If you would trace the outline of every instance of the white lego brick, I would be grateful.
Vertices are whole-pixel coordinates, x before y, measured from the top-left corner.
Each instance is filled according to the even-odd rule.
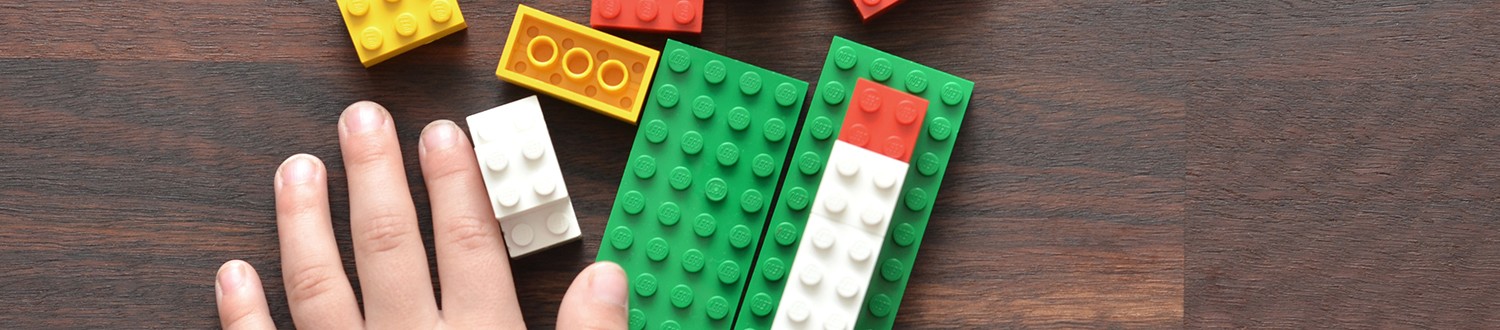
[[[838,140],[830,154],[828,168],[821,179],[818,192],[814,199],[814,212],[810,215],[796,254],[772,329],[852,329],[857,318],[881,248],[908,167],[906,163]]]
[[[511,257],[517,257],[574,239],[578,237],[576,219],[548,131],[536,95],[469,116],[467,120],[476,155],[494,216],[501,224],[509,246],[514,241],[528,241],[521,249],[511,247]],[[552,212],[567,212],[558,219],[568,221],[567,226],[571,230],[563,230],[556,240],[543,236],[554,232],[540,229],[555,228],[546,225],[543,220],[525,219],[532,215]],[[533,229],[530,233],[510,231],[515,225],[507,226],[506,222],[542,225],[537,227],[521,226],[522,230]]]
[[[580,237],[580,231],[575,213],[570,198],[565,198],[560,202],[548,204],[531,210],[500,219],[501,228],[505,235],[505,240],[509,255],[514,258],[521,257],[576,240]]]
[[[814,213],[836,221],[852,223],[862,222],[868,225],[859,228],[866,230],[879,230],[883,232],[896,205],[909,165],[896,159],[841,141],[836,141],[830,154],[828,163],[819,184],[817,194],[814,198]]]

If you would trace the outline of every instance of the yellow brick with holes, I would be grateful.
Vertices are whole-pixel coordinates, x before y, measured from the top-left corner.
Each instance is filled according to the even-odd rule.
[[[659,58],[658,51],[628,41],[520,4],[495,74],[502,80],[533,89],[632,124],[637,123],[647,90]]]

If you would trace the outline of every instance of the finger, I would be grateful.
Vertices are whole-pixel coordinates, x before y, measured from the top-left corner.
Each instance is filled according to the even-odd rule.
[[[354,104],[344,111],[340,123],[340,141],[349,183],[350,213],[356,264],[360,279],[365,305],[366,324],[373,328],[431,328],[437,324],[438,317],[425,250],[420,236],[413,204],[409,191],[393,122],[385,109],[372,102],[363,101]]]
[[[362,319],[349,281],[344,270],[331,224],[326,179],[326,169],[319,159],[310,155],[300,154],[288,158],[279,168],[275,180],[277,219],[284,282],[293,319],[298,328],[313,329],[330,329],[362,324]]]
[[[571,285],[564,297],[560,307],[557,324],[559,329],[570,330],[624,329],[628,326],[627,309],[627,287],[624,270],[619,266],[608,262],[598,262],[582,271]]]
[[[420,160],[432,207],[435,244],[440,281],[443,289],[443,318],[446,323],[457,325],[461,328],[497,328],[512,329],[524,327],[506,254],[497,222],[488,203],[487,194],[472,148],[457,125],[451,121],[441,120],[430,124],[424,129],[419,145]]]
[[[270,316],[262,286],[257,273],[248,263],[238,260],[232,260],[221,266],[216,277],[216,299],[222,328],[230,330],[245,330],[276,329]]]

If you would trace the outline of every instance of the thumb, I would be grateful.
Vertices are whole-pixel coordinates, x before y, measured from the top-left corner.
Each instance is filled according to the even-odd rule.
[[[597,262],[584,270],[577,276],[564,296],[559,310],[558,329],[569,330],[611,330],[627,328],[627,284],[625,272],[620,266],[609,262]]]

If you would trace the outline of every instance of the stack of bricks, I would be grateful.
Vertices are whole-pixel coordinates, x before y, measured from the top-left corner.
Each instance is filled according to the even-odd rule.
[[[467,120],[472,137],[476,156],[495,217],[500,223],[509,255],[513,257],[520,257],[578,239],[580,232],[576,217],[537,98],[533,96],[469,116]]]

